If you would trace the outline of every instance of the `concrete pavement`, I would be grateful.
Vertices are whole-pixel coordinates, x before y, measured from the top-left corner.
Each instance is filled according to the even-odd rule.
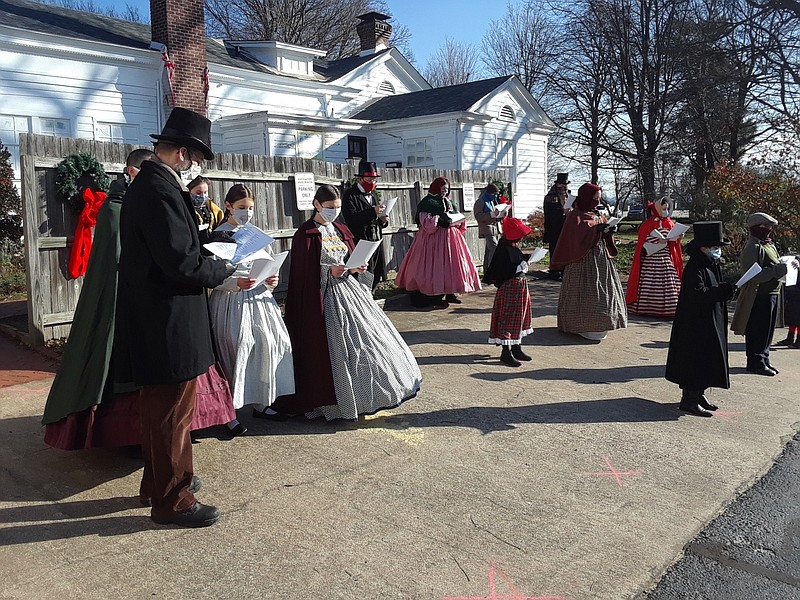
[[[514,370],[499,363],[497,348],[486,344],[494,288],[463,297],[464,303],[444,311],[416,312],[401,299],[386,309],[416,355],[426,378],[420,396],[400,407],[353,424],[297,420],[281,423],[254,421],[240,411],[250,433],[230,442],[208,436],[195,446],[195,469],[205,480],[201,500],[218,505],[224,513],[218,525],[201,531],[155,526],[136,499],[141,465],[121,451],[58,452],[43,445],[40,421],[48,380],[0,387],[0,599],[96,598],[445,599],[515,598],[626,599],[646,591],[679,556],[684,545],[741,492],[764,474],[798,427],[800,408],[795,400],[800,372],[800,351],[778,350],[772,362],[783,371],[774,379],[745,374],[742,338],[731,337],[732,390],[712,390],[710,400],[721,405],[720,415],[706,420],[677,411],[678,388],[662,379],[670,323],[634,318],[627,330],[613,332],[599,345],[556,331],[557,282],[531,279],[536,332],[526,340],[534,361]]]

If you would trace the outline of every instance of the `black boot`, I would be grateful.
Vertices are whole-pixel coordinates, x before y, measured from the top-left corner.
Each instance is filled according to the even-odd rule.
[[[700,398],[701,394],[696,391],[692,391],[684,390],[680,402],[679,409],[694,415],[704,417],[709,417],[713,416],[713,413],[701,406]]]
[[[774,345],[778,346],[782,346],[797,347],[796,345],[798,342],[798,336],[794,333],[790,331],[785,339],[775,343]]]
[[[447,294],[445,297],[445,301],[451,304],[461,304],[462,302],[457,296],[456,294]]]
[[[500,358],[501,362],[509,366],[516,367],[520,367],[521,363],[513,356],[508,346],[503,346],[502,349]]]
[[[710,403],[705,395],[705,390],[702,390],[698,398],[700,407],[701,407],[709,411],[715,411],[719,408],[717,405]]]
[[[524,353],[522,349],[520,344],[515,344],[510,347],[510,350],[513,357],[520,361],[530,361],[533,359]]]

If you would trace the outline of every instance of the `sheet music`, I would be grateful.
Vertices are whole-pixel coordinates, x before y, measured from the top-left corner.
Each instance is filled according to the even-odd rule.
[[[451,213],[447,213],[448,216],[451,220],[453,225],[457,224],[466,219],[465,215],[461,213],[457,212],[453,212]]]
[[[275,240],[259,228],[249,223],[236,230],[232,237],[236,243],[236,250],[230,262],[237,264],[242,262],[256,252],[264,248]]]
[[[798,280],[798,270],[793,264],[796,259],[795,256],[782,256],[780,259],[781,262],[787,265],[787,273],[785,277],[785,283],[786,287],[796,285]]]
[[[256,286],[279,272],[289,253],[290,252],[286,251],[268,257],[258,258],[254,260],[250,270],[249,277],[256,280]]]
[[[492,217],[497,218],[506,215],[510,207],[510,204],[499,204],[494,206],[492,212]]]
[[[369,241],[361,239],[358,243],[345,264],[346,269],[353,269],[361,267],[367,264],[382,242],[380,241]]]
[[[665,245],[647,241],[646,240],[643,246],[647,255],[650,255],[665,247]],[[666,239],[662,233],[657,229],[655,229],[648,234],[648,239],[658,239],[662,240]]]
[[[758,275],[762,270],[761,266],[757,263],[754,263],[742,276],[736,283],[735,285],[738,289],[748,282],[754,277]]]
[[[548,249],[541,247],[535,247],[529,258],[528,263],[531,264],[537,263],[542,260],[547,253],[548,253]]]
[[[670,241],[675,241],[690,228],[688,227],[690,226],[679,223],[675,223],[673,227],[669,232],[666,239]]]
[[[398,197],[394,197],[387,200],[384,205],[384,210],[377,216],[389,216],[394,207],[398,200]]]

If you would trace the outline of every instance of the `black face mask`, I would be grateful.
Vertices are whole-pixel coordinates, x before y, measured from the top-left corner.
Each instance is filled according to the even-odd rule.
[[[764,242],[767,242],[771,241],[771,237],[772,230],[770,227],[766,227],[762,225],[758,225],[750,228],[750,233],[755,237]]]

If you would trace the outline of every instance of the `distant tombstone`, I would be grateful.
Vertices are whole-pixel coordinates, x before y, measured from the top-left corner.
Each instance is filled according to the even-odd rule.
[[[294,179],[297,208],[300,211],[314,210],[313,201],[316,189],[314,172],[300,172],[294,174]]]

